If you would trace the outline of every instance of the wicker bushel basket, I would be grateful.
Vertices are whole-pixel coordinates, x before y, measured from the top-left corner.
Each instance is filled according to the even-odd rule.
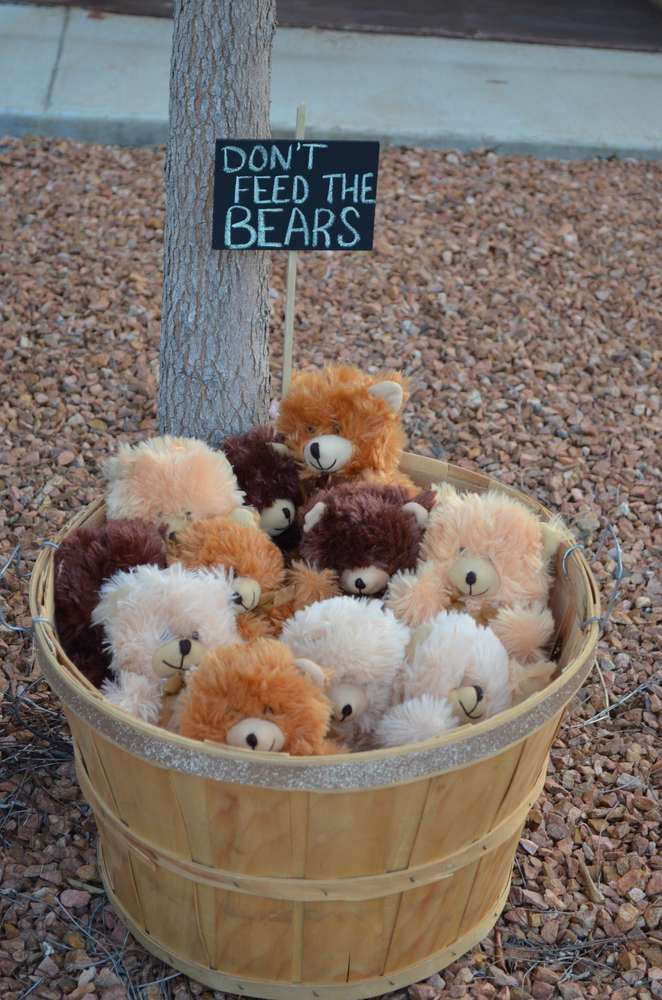
[[[42,550],[34,569],[30,595],[38,657],[45,676],[61,700],[73,735],[78,780],[98,824],[100,869],[109,898],[131,932],[151,952],[203,984],[235,994],[266,998],[364,998],[382,994],[434,974],[476,944],[490,931],[507,899],[517,843],[529,810],[543,787],[550,748],[565,707],[592,668],[598,634],[599,599],[594,579],[580,551],[558,555],[553,602],[560,654],[558,675],[547,689],[499,716],[408,747],[326,758],[294,758],[278,754],[260,754],[197,743],[131,719],[105,701],[64,655],[53,626],[53,550]],[[402,466],[418,483],[449,481],[460,489],[480,490],[499,485],[485,476],[433,460],[406,454]],[[104,516],[100,501],[73,520],[67,529]],[[548,513],[531,499],[509,490],[539,512]]]

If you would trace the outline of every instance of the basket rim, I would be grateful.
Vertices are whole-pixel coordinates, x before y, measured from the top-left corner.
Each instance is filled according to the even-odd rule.
[[[31,575],[29,595],[35,641],[43,673],[64,706],[120,747],[164,767],[234,783],[272,788],[335,791],[391,786],[450,771],[492,756],[529,736],[559,714],[581,686],[592,667],[599,634],[600,598],[596,583],[581,549],[571,552],[584,589],[590,622],[577,655],[546,688],[500,714],[469,726],[462,726],[429,740],[396,747],[327,756],[302,757],[236,749],[223,745],[196,741],[135,718],[108,702],[66,656],[39,592],[52,603],[54,550],[51,542],[40,550]],[[441,480],[461,481],[469,489],[495,488],[511,494],[547,519],[553,514],[533,498],[485,474],[431,458],[404,453],[402,470]],[[69,520],[57,535],[56,542],[104,508],[102,497],[91,503]]]

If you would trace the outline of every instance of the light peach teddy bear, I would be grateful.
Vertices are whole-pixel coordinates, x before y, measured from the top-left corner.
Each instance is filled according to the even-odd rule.
[[[418,626],[445,610],[467,611],[479,624],[488,624],[504,645],[509,655],[528,669],[521,673],[519,698],[547,683],[554,665],[547,662],[546,651],[554,632],[554,620],[548,604],[551,581],[550,563],[564,534],[560,523],[543,521],[522,503],[499,491],[460,494],[449,484],[437,488],[438,499],[432,511],[416,572],[399,573],[391,581],[385,603],[409,626]]]
[[[229,461],[222,452],[211,449],[205,442],[191,438],[164,436],[145,440],[135,445],[122,444],[115,455],[105,462],[103,470],[107,481],[106,510],[108,519],[127,518],[142,518],[150,523],[167,525],[168,537],[172,538],[191,522],[218,515],[231,516],[242,523],[254,524],[254,512],[243,506],[244,494],[240,489]]]

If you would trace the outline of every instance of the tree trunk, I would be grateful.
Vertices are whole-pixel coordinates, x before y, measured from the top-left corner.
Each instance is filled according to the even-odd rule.
[[[275,22],[275,0],[176,0],[170,83],[170,130],[166,163],[166,204],[164,276],[160,360],[159,424],[161,432],[202,438],[215,446],[228,434],[244,430],[266,419],[269,399],[268,302],[269,256],[265,251],[235,252],[211,250],[215,139],[269,137],[270,129],[271,52]]]

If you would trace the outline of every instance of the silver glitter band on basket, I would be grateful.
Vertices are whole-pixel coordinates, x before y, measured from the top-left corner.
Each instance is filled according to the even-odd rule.
[[[249,751],[232,751],[220,746],[212,748],[173,736],[156,727],[135,725],[118,710],[110,711],[100,695],[83,690],[73,676],[68,677],[45,656],[39,659],[50,685],[67,708],[116,745],[161,767],[229,783],[276,789],[311,791],[348,791],[401,784],[426,776],[443,773],[487,758],[526,738],[560,713],[565,705],[581,686],[593,666],[593,656],[587,654],[580,666],[563,674],[552,685],[553,691],[538,696],[534,705],[523,704],[504,713],[504,722],[495,724],[495,718],[454,732],[452,739],[441,737],[444,742],[394,750],[359,753],[315,760],[276,755],[277,760],[256,759]],[[51,640],[41,633],[47,647]]]

